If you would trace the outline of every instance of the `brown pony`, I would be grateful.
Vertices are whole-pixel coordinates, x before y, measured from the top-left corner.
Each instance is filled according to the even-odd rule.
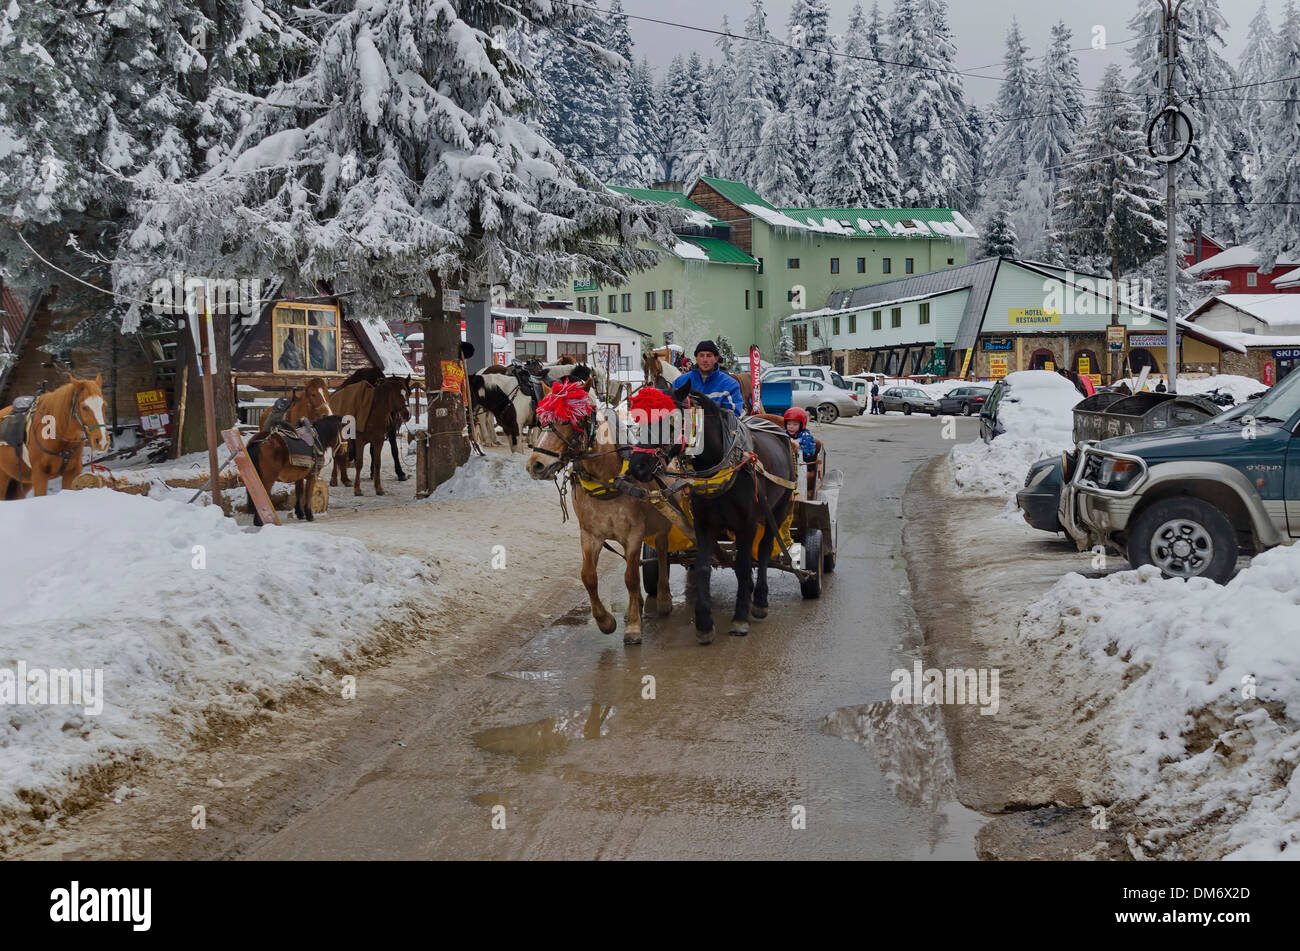
[[[283,435],[277,430],[265,435],[254,436],[247,447],[249,456],[268,495],[277,481],[295,483],[295,518],[314,521],[311,501],[319,471],[316,466],[299,466],[291,464],[289,447]],[[343,427],[341,416],[329,415],[313,421],[312,427],[325,455],[336,450],[340,442]],[[264,524],[249,498],[249,508],[254,512],[254,526]]]
[[[622,546],[625,563],[624,581],[628,594],[624,644],[640,644],[642,636],[641,617],[643,603],[639,570],[643,542],[651,537],[658,556],[659,582],[656,594],[657,614],[667,615],[672,605],[668,582],[668,548],[669,522],[646,501],[634,499],[618,490],[613,481],[620,476],[622,464],[606,418],[598,414],[596,403],[589,397],[592,412],[580,425],[558,420],[545,427],[525,467],[532,478],[545,481],[572,461],[573,505],[581,531],[582,564],[581,577],[589,596],[593,617],[602,633],[613,633],[617,623],[599,597],[597,563],[606,540],[615,540]]]
[[[32,486],[35,496],[46,496],[49,481],[60,477],[63,488],[70,488],[82,469],[82,450],[88,441],[94,451],[103,451],[109,447],[109,430],[104,417],[105,405],[101,389],[101,374],[92,379],[71,378],[68,383],[38,397],[28,412],[25,436],[20,436],[14,445],[0,444],[0,499],[24,498],[28,484]],[[11,406],[0,410],[0,422],[12,414]]]
[[[301,396],[296,387],[290,392],[294,399],[282,420],[289,426],[296,427],[303,417],[314,420],[333,413],[329,401],[326,381],[320,377],[313,377],[306,381]],[[259,435],[269,432],[272,408],[268,406],[261,414],[259,422]]]
[[[340,413],[353,419],[355,432],[348,436],[349,447],[339,447],[335,454],[335,471],[331,476],[331,485],[337,484],[335,478],[341,469],[344,486],[349,484],[347,468],[350,461],[355,461],[356,477],[353,483],[354,495],[362,495],[360,484],[365,448],[370,447],[374,488],[376,496],[386,494],[381,484],[380,457],[382,446],[391,426],[395,427],[410,418],[405,384],[398,378],[385,378],[377,387],[362,381],[334,392],[334,401]]]

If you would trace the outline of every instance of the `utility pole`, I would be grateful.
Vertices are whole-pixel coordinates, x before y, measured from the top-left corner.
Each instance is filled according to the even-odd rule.
[[[1167,285],[1167,341],[1166,368],[1169,394],[1177,392],[1178,351],[1177,304],[1176,284],[1177,278],[1176,165],[1190,150],[1192,134],[1191,122],[1176,104],[1175,79],[1175,65],[1178,58],[1178,15],[1184,0],[1156,0],[1160,3],[1164,61],[1165,106],[1148,127],[1148,148],[1154,158],[1166,165]],[[1166,154],[1157,154],[1152,144],[1152,130],[1162,118],[1167,122]],[[1179,119],[1187,126],[1186,140],[1179,149]]]

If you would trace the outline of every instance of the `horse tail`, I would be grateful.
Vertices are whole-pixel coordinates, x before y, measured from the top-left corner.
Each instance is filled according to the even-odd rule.
[[[260,451],[262,444],[262,440],[256,438],[247,445],[247,452],[255,470],[259,471],[260,476],[259,463]]]

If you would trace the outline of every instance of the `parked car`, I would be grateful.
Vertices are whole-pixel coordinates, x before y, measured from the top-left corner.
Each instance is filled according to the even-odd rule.
[[[864,406],[851,391],[833,386],[826,386],[815,380],[786,377],[764,383],[761,397],[764,410],[779,414],[792,406],[802,407],[808,411],[810,416],[824,423],[830,423],[842,416],[856,416],[863,412]]]
[[[892,410],[900,411],[909,416],[914,412],[925,412],[933,416],[938,416],[940,411],[939,402],[918,388],[895,386],[882,390],[880,394],[880,408],[882,413],[887,413]]]
[[[1031,465],[1026,477],[1024,487],[1016,493],[1016,502],[1026,522],[1033,528],[1054,533],[1065,531],[1059,520],[1058,512],[1064,467],[1064,454],[1040,459]]]
[[[776,366],[762,374],[760,381],[764,384],[771,380],[798,378],[815,380],[827,386],[832,386],[842,389],[849,389],[843,377],[829,366],[819,365],[791,365]]]
[[[1005,428],[1000,425],[997,417],[998,407],[1008,388],[1005,380],[998,380],[995,384],[981,407],[979,415],[981,439],[986,443],[1005,432]]]
[[[1205,577],[1223,584],[1232,575],[1240,552],[1252,553],[1295,541],[1300,532],[1300,435],[1300,374],[1290,374],[1258,400],[1245,403],[1203,424],[1158,430],[1097,441],[1085,441],[1065,457],[1064,481],[1058,512],[1061,523],[1081,550],[1100,544],[1125,554],[1132,566],[1154,564],[1168,577]]]
[[[979,412],[991,391],[991,387],[979,386],[960,386],[946,392],[939,400],[940,411],[945,414],[970,416]]]

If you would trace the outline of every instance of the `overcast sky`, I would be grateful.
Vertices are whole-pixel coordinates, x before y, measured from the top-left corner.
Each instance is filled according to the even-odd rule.
[[[1052,24],[1061,19],[1073,30],[1075,50],[1091,46],[1094,26],[1104,26],[1109,44],[1107,49],[1077,52],[1084,86],[1096,87],[1107,64],[1114,62],[1129,72],[1129,44],[1119,44],[1131,35],[1127,21],[1140,6],[1155,9],[1157,0],[1094,0],[1044,3],[1040,0],[950,0],[950,17],[958,49],[958,68],[965,70],[994,63],[998,67],[978,71],[993,76],[1001,75],[1000,62],[1004,53],[1006,33],[1014,16],[1018,20],[1031,56],[1041,56],[1048,44]],[[718,0],[703,5],[696,0],[622,0],[626,13],[716,29],[727,15],[731,32],[741,35],[750,0]],[[638,57],[647,56],[658,77],[675,54],[697,51],[716,60],[715,36],[633,19],[629,24]],[[1235,68],[1249,23],[1259,5],[1259,0],[1236,0],[1219,4],[1230,24],[1225,55]],[[768,27],[776,37],[785,41],[791,0],[767,0]],[[965,89],[970,100],[984,105],[993,100],[1000,83],[966,76]],[[832,32],[843,32],[855,0],[830,0]],[[1274,25],[1283,0],[1267,0]],[[893,0],[880,0],[881,12],[887,16]],[[871,0],[864,0],[863,6],[869,13]]]

